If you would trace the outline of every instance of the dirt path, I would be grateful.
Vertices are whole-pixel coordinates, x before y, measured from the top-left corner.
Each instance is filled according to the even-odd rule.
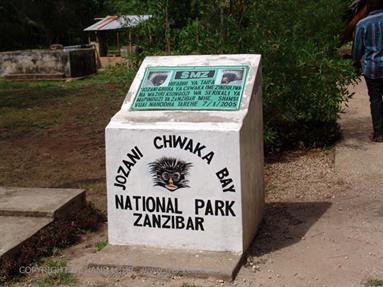
[[[383,179],[383,144],[370,143],[368,138],[371,131],[371,124],[368,99],[364,82],[361,82],[358,86],[354,87],[355,95],[341,121],[341,125],[344,131],[344,139],[335,150],[335,170],[336,184],[328,182],[332,196],[328,200],[325,196],[317,201],[308,201],[298,204],[285,199],[282,205],[287,215],[283,220],[290,224],[284,228],[288,230],[282,239],[278,238],[278,223],[275,229],[272,223],[268,228],[271,235],[271,240],[262,240],[263,233],[255,243],[255,256],[253,260],[260,262],[260,271],[254,275],[255,286],[337,286],[341,287],[364,286],[369,279],[383,278],[383,191],[382,187]],[[318,189],[318,194],[323,194],[323,190]],[[266,227],[269,219],[266,218]],[[277,239],[274,235],[277,230]],[[266,251],[268,246],[271,252]]]
[[[350,103],[348,111],[342,118],[341,125],[345,132],[345,138],[336,149],[327,151],[314,151],[307,153],[292,153],[274,163],[268,164],[266,168],[266,187],[268,196],[265,221],[251,249],[247,264],[241,270],[235,282],[221,282],[214,280],[196,280],[184,278],[162,276],[158,274],[147,277],[142,277],[132,273],[116,275],[98,276],[80,276],[80,281],[94,284],[105,283],[115,286],[181,286],[185,283],[201,286],[273,286],[300,287],[317,286],[342,287],[365,286],[369,279],[383,279],[383,192],[380,184],[383,180],[383,145],[369,143],[370,123],[366,86],[362,83],[355,87],[356,95]],[[72,264],[77,266],[86,261],[86,255],[71,260]]]
[[[368,279],[383,279],[383,191],[381,187],[383,182],[383,144],[371,144],[368,139],[371,130],[368,102],[365,85],[362,83],[354,88],[356,94],[341,122],[345,137],[336,149],[290,153],[277,161],[266,165],[266,182],[267,200],[265,220],[251,249],[247,264],[241,268],[237,278],[234,282],[223,282],[212,279],[193,279],[161,274],[151,274],[144,276],[131,272],[114,274],[88,273],[84,271],[89,256],[96,252],[96,243],[106,239],[106,226],[98,233],[87,234],[81,243],[62,251],[61,257],[76,271],[76,286],[115,286],[144,287],[148,286],[187,287],[227,286],[282,287],[342,287],[365,286]],[[30,286],[38,275],[34,274],[11,286]]]

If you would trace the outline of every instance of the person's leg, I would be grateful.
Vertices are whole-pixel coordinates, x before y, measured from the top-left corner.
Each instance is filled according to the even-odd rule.
[[[373,79],[365,78],[367,83],[369,98],[370,96],[370,104],[372,120],[373,127],[374,133],[374,138],[381,137],[383,136],[383,103],[382,99],[383,91],[383,79]]]

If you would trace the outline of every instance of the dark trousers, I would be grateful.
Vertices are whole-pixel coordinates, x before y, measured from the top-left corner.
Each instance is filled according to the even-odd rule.
[[[370,104],[372,120],[374,133],[374,136],[378,136],[383,135],[383,103],[382,99],[383,93],[383,79],[370,79],[366,77],[365,78],[368,88],[368,92],[370,99]]]

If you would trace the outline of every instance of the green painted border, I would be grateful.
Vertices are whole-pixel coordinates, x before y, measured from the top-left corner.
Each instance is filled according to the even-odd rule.
[[[247,65],[226,65],[222,66],[162,66],[158,67],[152,66],[145,68],[144,76],[140,83],[139,88],[134,98],[134,100],[129,110],[136,111],[179,111],[183,110],[196,111],[238,111],[242,102],[243,95],[248,78],[250,67]],[[139,108],[135,107],[136,101],[140,93],[145,80],[147,77],[149,72],[160,72],[167,71],[198,70],[207,70],[212,69],[216,70],[221,69],[229,69],[231,68],[244,68],[245,72],[244,81],[242,85],[241,93],[236,107],[223,107],[219,108],[213,107],[185,107],[187,108],[179,107],[161,107],[155,108],[151,107],[145,108]],[[173,72],[173,77],[175,75]]]

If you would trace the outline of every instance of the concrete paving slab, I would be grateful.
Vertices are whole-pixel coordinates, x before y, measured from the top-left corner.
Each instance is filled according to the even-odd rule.
[[[194,277],[205,278],[212,277],[225,280],[233,280],[241,265],[243,257],[239,254],[228,252],[192,251],[149,248],[140,246],[108,246],[91,257],[88,264],[88,269],[99,268],[106,268],[130,271],[135,271],[140,273],[175,274],[190,277]]]
[[[21,216],[44,217],[50,217],[61,218],[71,211],[82,207],[85,203],[85,191],[80,189],[64,189],[42,188],[28,188],[6,187],[0,187],[0,216]]]
[[[28,239],[53,221],[53,218],[16,217],[4,216],[0,216],[0,258],[15,249]]]

